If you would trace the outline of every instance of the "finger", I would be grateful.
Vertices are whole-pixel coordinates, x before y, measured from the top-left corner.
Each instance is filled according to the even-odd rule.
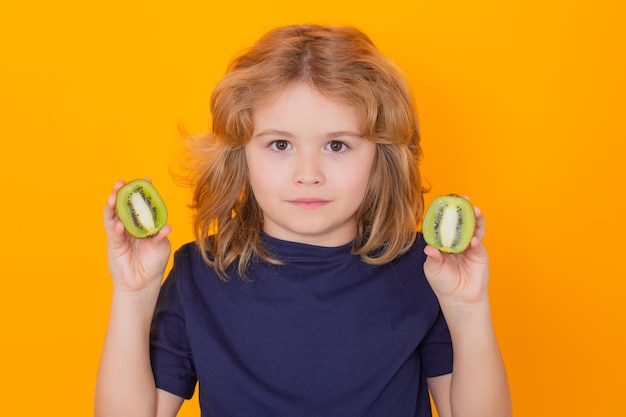
[[[124,186],[125,182],[120,180],[115,183],[114,187],[109,195],[108,199],[107,200],[107,206],[114,207],[117,195],[117,193],[122,186]]]
[[[430,258],[437,261],[441,261],[443,258],[443,254],[439,250],[434,247],[430,245],[427,245],[424,249],[424,253]]]
[[[474,213],[476,221],[475,229],[474,234],[476,236],[481,240],[484,238],[485,232],[485,220],[484,216],[482,212],[479,208],[474,206]]]
[[[120,243],[124,242],[127,238],[126,233],[127,233],[125,228],[123,224],[119,219],[115,219],[112,232],[112,237],[115,242]]]
[[[167,239],[168,235],[170,234],[172,229],[170,225],[166,224],[157,234],[152,237],[151,236],[152,241],[156,244],[158,244],[164,240]]]
[[[475,262],[484,263],[488,262],[488,255],[487,250],[485,246],[480,239],[476,235],[471,239],[470,246],[466,250],[468,258]]]
[[[122,223],[117,219],[112,221],[108,229],[107,227],[106,239],[107,249],[110,254],[118,254],[126,252],[131,246],[130,235],[126,231]]]
[[[118,190],[125,184],[124,181],[118,181],[114,186],[113,191],[109,194],[104,210],[104,221],[105,227],[108,231],[112,231],[113,227],[115,226],[115,222],[117,218],[115,207],[116,198]]]
[[[171,231],[171,226],[165,225],[157,234],[151,237],[146,239],[142,239],[140,243],[146,245],[145,249],[150,251],[157,256],[157,258],[165,261],[166,262],[169,257],[171,249],[171,244],[168,238],[168,236]]]
[[[443,254],[439,250],[429,245],[424,248],[424,252],[427,256],[423,266],[426,275],[429,280],[431,279],[429,277],[437,276],[441,270],[443,265]]]

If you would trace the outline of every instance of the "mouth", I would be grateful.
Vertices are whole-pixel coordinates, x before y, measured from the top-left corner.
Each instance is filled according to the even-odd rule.
[[[329,200],[325,200],[316,198],[298,198],[300,199],[291,200],[287,201],[291,204],[297,207],[305,209],[315,209],[324,206],[330,202]]]

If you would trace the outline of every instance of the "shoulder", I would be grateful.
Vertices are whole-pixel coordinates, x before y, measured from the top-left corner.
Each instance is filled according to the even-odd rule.
[[[177,281],[184,281],[194,277],[204,277],[214,275],[214,271],[204,260],[201,253],[199,245],[194,241],[182,245],[174,254],[172,270],[173,275],[176,276]]]
[[[174,257],[176,258],[187,259],[197,256],[201,257],[198,245],[196,241],[192,241],[184,244],[176,250]]]
[[[421,233],[418,233],[413,243],[407,251],[396,258],[389,263],[395,266],[404,265],[407,267],[416,267],[419,265],[421,271],[421,267],[426,259],[426,255],[424,251],[426,244],[423,237]]]
[[[426,246],[426,243],[422,234],[421,233],[417,233],[416,237],[409,251],[413,253],[417,254],[425,260],[426,256],[424,253],[424,250]]]
[[[421,234],[418,233],[411,247],[403,254],[397,257],[387,264],[381,267],[381,271],[386,271],[383,273],[393,275],[401,286],[407,293],[411,293],[413,297],[427,297],[432,304],[436,305],[436,299],[424,272],[424,264],[427,257],[424,251],[426,245]]]
[[[202,257],[198,246],[196,242],[188,242],[180,247],[174,254],[174,268],[185,267],[194,267],[198,264],[204,264],[206,265]]]

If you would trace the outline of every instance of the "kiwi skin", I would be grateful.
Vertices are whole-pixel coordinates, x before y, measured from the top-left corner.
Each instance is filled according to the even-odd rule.
[[[464,251],[469,245],[473,236],[475,227],[475,218],[473,206],[468,200],[455,194],[438,197],[432,201],[427,210],[422,223],[422,230],[424,238],[428,244],[443,252],[450,253],[459,253]]]
[[[117,216],[123,224],[128,233],[137,238],[147,238],[156,235],[163,227],[167,222],[168,215],[166,205],[154,186],[150,182],[143,179],[137,179],[126,184],[118,190],[116,197],[116,208]]]

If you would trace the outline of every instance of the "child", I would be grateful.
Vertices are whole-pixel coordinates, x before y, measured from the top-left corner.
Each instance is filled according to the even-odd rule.
[[[493,329],[487,291],[488,259],[482,240],[485,220],[476,208],[477,229],[469,249],[458,255],[443,254],[426,244],[416,230],[423,210],[422,187],[417,163],[421,153],[413,101],[401,74],[358,29],[317,26],[297,26],[274,29],[232,62],[211,98],[212,132],[193,141],[197,159],[194,204],[196,242],[185,245],[175,253],[173,269],[161,287],[162,277],[170,254],[169,225],[152,239],[137,240],[128,235],[114,213],[114,199],[123,182],[117,183],[104,210],[109,265],[114,284],[111,314],[98,377],[95,414],[99,416],[176,416],[184,398],[190,398],[198,383],[201,414],[212,417],[359,416],[400,417],[431,415],[429,391],[440,416],[508,416],[511,412],[507,380]]]

